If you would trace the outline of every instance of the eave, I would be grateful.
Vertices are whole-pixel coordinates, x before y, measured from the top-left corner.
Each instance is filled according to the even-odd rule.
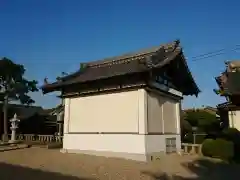
[[[166,65],[170,63],[174,60],[179,56],[181,56],[181,60],[184,65],[184,75],[189,83],[185,95],[191,95],[195,94],[197,96],[200,91],[196,83],[193,78],[191,73],[187,65],[185,58],[179,45],[179,41],[175,41],[175,42],[145,51],[138,53],[133,54],[129,54],[118,57],[110,58],[103,60],[94,62],[86,63],[87,68],[83,71],[78,71],[72,74],[62,78],[61,81],[56,82],[42,86],[42,90],[44,94],[54,91],[62,91],[65,87],[78,84],[85,83],[102,80],[119,76],[123,76],[153,71],[154,69],[161,70]]]
[[[231,111],[240,110],[240,106],[238,105],[232,104],[232,102],[224,102],[226,103],[222,103],[217,105],[217,109],[221,111],[222,110],[227,111]]]
[[[66,93],[60,96],[63,98],[76,97],[84,96],[95,95],[105,93],[109,93],[123,91],[127,91],[135,89],[147,87],[145,83],[137,83],[135,84],[130,84],[120,85],[113,87],[108,87],[100,88],[89,90],[82,91],[78,92],[74,92]]]
[[[181,54],[182,60],[186,69],[188,75],[191,80],[192,84],[193,91],[192,95],[195,95],[197,98],[198,95],[201,91],[197,84],[196,83],[188,66],[186,61],[185,57],[181,51]]]

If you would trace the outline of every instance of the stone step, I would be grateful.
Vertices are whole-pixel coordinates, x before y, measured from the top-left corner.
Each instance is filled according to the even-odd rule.
[[[17,144],[13,145],[14,144],[10,145],[2,146],[0,148],[0,152],[2,152],[7,151],[20,149],[29,148],[29,145],[25,144]]]

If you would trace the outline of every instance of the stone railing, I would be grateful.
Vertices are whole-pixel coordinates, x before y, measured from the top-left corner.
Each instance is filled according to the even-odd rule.
[[[22,141],[28,142],[32,142],[47,143],[45,144],[50,143],[55,143],[53,142],[62,143],[63,141],[63,136],[46,135],[41,135],[29,134],[20,134],[16,136],[16,139]],[[12,135],[9,135],[9,139],[11,136]]]
[[[200,144],[195,144],[184,143],[180,144],[182,145],[182,152],[183,154],[192,155],[202,155],[201,151],[202,145]]]

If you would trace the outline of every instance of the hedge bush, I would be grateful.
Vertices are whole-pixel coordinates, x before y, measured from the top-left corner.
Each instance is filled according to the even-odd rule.
[[[214,143],[213,141],[216,141],[213,139],[205,139],[202,145],[202,154],[205,156],[209,156],[210,158],[213,154],[214,146],[213,147]]]
[[[235,128],[226,128],[228,129],[224,129],[223,132],[223,138],[228,140],[233,141],[236,143],[240,143],[240,131],[239,131]]]
[[[203,142],[202,147],[202,152],[204,156],[206,156],[223,159],[228,161],[233,159],[234,155],[234,146],[233,142],[225,140],[226,139],[215,139],[217,140],[211,139],[207,139]]]
[[[207,136],[208,135],[199,134],[201,135],[195,135],[195,144],[202,144],[205,140]]]
[[[235,128],[226,128],[228,129],[224,129],[222,134],[222,138],[223,138],[229,141],[233,142],[234,146],[234,156],[233,160],[236,162],[240,162],[240,152],[239,154],[240,150],[240,131],[239,131]]]

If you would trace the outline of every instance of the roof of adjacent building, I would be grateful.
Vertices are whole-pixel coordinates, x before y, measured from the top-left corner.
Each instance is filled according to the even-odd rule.
[[[219,110],[240,110],[240,105],[233,104],[232,102],[223,102],[225,103],[218,104],[217,107]]]
[[[39,115],[48,116],[52,116],[61,111],[63,111],[64,107],[63,105],[58,105],[57,107],[49,109],[44,109],[40,106],[25,105],[19,104],[8,104],[8,116],[11,117],[16,113],[18,118],[22,120],[23,119],[27,119],[37,114]],[[0,102],[0,108],[4,107],[3,106],[2,102],[1,104]]]
[[[8,104],[8,114],[10,117],[14,115],[16,113],[18,118],[22,119],[26,119],[30,117],[31,117],[37,113],[42,112],[44,109],[42,107],[38,106],[32,106],[17,104]],[[3,104],[1,102],[0,104],[0,108],[2,108]]]
[[[76,72],[62,78],[58,81],[50,84],[46,84],[42,87],[43,93],[46,93],[57,90],[60,90],[61,87],[78,83],[82,83],[97,80],[109,78],[133,73],[137,73],[141,72],[148,71],[154,68],[160,68],[169,63],[173,60],[179,55],[183,56],[182,52],[182,48],[180,46],[180,42],[179,40],[166,44],[161,45],[157,47],[146,49],[133,53],[129,53],[124,55],[100,60],[91,62],[81,63],[81,68]],[[200,91],[193,78],[188,68],[185,58],[182,58],[188,74],[190,76],[192,87],[194,90],[194,94],[198,94]]]
[[[226,71],[229,72],[235,71],[235,70],[240,68],[240,60],[231,60],[233,61],[228,61],[225,63],[227,66]]]
[[[211,114],[216,114],[218,110],[217,108],[209,106],[204,106],[206,107],[198,108],[192,108],[184,109],[183,112],[184,113],[196,111],[203,111],[207,112]]]

